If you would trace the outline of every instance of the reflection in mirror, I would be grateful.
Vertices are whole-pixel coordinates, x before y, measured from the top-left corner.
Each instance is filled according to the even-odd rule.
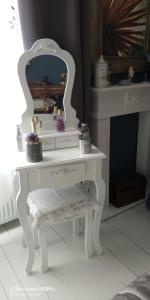
[[[33,101],[34,110],[34,114],[52,114],[54,110],[59,109],[64,110],[63,103],[65,89],[67,81],[67,66],[63,60],[56,56],[52,55],[40,55],[31,59],[26,67],[26,77],[28,85]]]

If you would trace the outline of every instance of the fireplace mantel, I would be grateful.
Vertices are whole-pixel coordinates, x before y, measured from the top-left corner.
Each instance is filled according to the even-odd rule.
[[[150,83],[142,83],[140,84],[133,84],[126,86],[114,86],[100,89],[96,88],[91,88],[92,100],[92,117],[95,119],[100,119],[110,117],[127,114],[141,111],[145,111],[150,110]]]
[[[103,176],[106,183],[107,188],[106,195],[106,203],[105,208],[109,209],[109,164],[110,132],[110,121],[111,117],[134,113],[139,112],[138,146],[137,147],[137,160],[136,167],[137,171],[146,176],[149,187],[150,163],[150,83],[143,83],[139,84],[133,84],[126,86],[114,86],[100,89],[98,88],[91,88],[91,130],[93,143],[103,151],[107,155],[107,159],[105,162],[103,170]]]

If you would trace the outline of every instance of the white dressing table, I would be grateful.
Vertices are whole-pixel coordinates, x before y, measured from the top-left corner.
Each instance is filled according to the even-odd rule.
[[[94,181],[96,188],[96,198],[100,205],[99,210],[95,211],[93,234],[93,243],[94,249],[97,253],[101,254],[101,247],[99,239],[99,233],[102,214],[105,197],[105,185],[102,176],[102,162],[105,157],[105,155],[93,146],[90,154],[80,154],[78,147],[49,151],[45,151],[43,161],[38,163],[29,163],[26,161],[24,153],[18,153],[16,160],[16,175],[14,181],[15,194],[17,195],[16,199],[18,216],[26,239],[28,250],[28,254],[26,270],[27,274],[34,259],[34,247],[33,236],[30,225],[27,208],[27,199],[28,193],[36,189],[48,187],[55,188],[62,188],[87,180]],[[18,177],[19,181],[16,181]]]
[[[18,216],[22,227],[27,244],[28,254],[26,270],[29,274],[34,258],[34,246],[33,235],[28,214],[27,201],[28,194],[33,191],[42,188],[64,188],[85,181],[94,181],[96,188],[96,199],[99,204],[97,209],[94,213],[94,225],[92,225],[93,233],[93,246],[89,240],[87,247],[100,254],[101,252],[101,247],[99,239],[99,235],[100,225],[105,197],[105,185],[102,176],[102,162],[105,157],[103,153],[93,146],[90,154],[80,154],[78,144],[78,140],[79,130],[77,130],[77,125],[79,121],[76,117],[76,113],[71,104],[71,96],[75,72],[75,64],[72,56],[66,51],[61,49],[55,41],[48,39],[41,39],[36,42],[31,49],[26,52],[20,57],[18,65],[19,78],[24,92],[26,103],[26,110],[22,116],[22,122],[20,126],[24,134],[31,132],[31,120],[34,115],[34,102],[28,84],[29,80],[38,80],[42,77],[50,77],[51,81],[56,85],[55,79],[61,77],[65,67],[66,76],[67,80],[65,84],[65,89],[63,97],[63,103],[65,131],[58,134],[53,116],[49,114],[38,115],[39,119],[43,121],[43,126],[40,132],[40,136],[43,141],[43,148],[48,150],[52,150],[43,152],[43,161],[35,163],[26,162],[25,153],[18,153],[15,160],[14,157],[16,174],[14,178],[14,188],[16,199]],[[42,75],[41,70],[45,71]]]

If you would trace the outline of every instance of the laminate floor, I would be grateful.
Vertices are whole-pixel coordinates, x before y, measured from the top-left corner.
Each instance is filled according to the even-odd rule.
[[[21,237],[21,228],[18,220],[0,226],[0,300],[10,299],[17,300],[25,300],[29,299],[36,300],[79,300],[110,300],[113,296],[141,274],[150,270],[150,211],[147,211],[143,204],[128,210],[102,223],[100,235],[103,247],[103,255],[87,259],[84,256],[84,246],[83,233],[76,237],[72,237],[72,225],[70,222],[48,228],[49,271],[44,274],[40,272],[40,257],[39,250],[36,250],[36,255],[33,275],[27,276],[25,272],[26,248],[22,248],[20,243]]]

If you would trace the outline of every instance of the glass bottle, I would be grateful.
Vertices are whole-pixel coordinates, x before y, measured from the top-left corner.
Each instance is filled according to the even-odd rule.
[[[89,133],[89,129],[87,123],[82,123],[81,126],[81,131],[82,139],[85,140],[89,139],[90,135]]]
[[[58,107],[56,106],[54,106],[53,113],[52,118],[53,116],[53,120],[57,121],[57,119]]]
[[[66,131],[65,130],[65,126],[63,117],[61,109],[58,109],[57,120],[57,125],[56,123],[57,131],[62,132]]]
[[[17,125],[16,129],[17,133],[16,131],[16,136],[17,150],[18,152],[22,152],[23,150],[22,135],[21,129],[20,129],[19,125]]]

